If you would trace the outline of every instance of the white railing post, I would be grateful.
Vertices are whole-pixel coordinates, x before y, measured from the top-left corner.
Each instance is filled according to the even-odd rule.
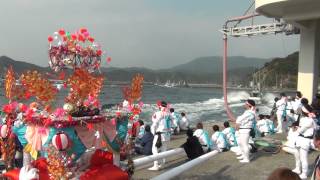
[[[157,160],[169,157],[170,156],[176,155],[178,154],[182,154],[186,155],[184,149],[182,148],[175,148],[177,149],[173,149],[168,151],[162,152],[158,154],[152,155],[137,159],[133,160],[134,165],[136,168],[138,167],[154,161]]]
[[[185,172],[195,166],[208,160],[212,157],[219,153],[217,150],[214,150],[199,157],[181,165],[165,172],[165,173],[159,175],[151,179],[152,180],[160,180],[171,179],[175,177],[184,172]]]

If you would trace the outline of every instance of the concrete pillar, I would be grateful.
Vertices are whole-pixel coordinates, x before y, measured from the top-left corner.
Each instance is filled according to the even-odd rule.
[[[310,22],[310,26],[307,28],[302,28],[300,33],[300,50],[299,57],[298,80],[298,85],[297,89],[302,92],[303,96],[308,99],[310,104],[315,93],[317,93],[318,87],[319,64],[320,38],[320,20],[315,20],[312,22]]]

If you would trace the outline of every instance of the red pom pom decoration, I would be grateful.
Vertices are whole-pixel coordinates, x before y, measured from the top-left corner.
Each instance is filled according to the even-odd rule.
[[[102,50],[97,50],[96,53],[99,57],[100,56],[102,55]]]
[[[52,36],[48,36],[48,41],[51,42],[53,41],[53,37]]]
[[[60,36],[61,34],[61,36],[65,35],[65,30],[64,29],[60,29],[58,32]]]
[[[82,28],[81,27],[80,32],[83,33],[87,32],[87,29],[86,28]]]

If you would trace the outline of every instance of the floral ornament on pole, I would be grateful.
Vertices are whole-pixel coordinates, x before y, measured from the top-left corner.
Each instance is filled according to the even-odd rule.
[[[123,87],[122,92],[123,90],[123,96],[125,100],[123,103],[123,108],[128,112],[128,116],[130,120],[132,120],[141,113],[141,109],[143,105],[143,103],[144,102],[140,101],[142,95],[143,83],[143,77],[141,74],[137,74],[132,80],[131,87]]]
[[[93,72],[99,70],[102,56],[105,52],[101,48],[101,47],[90,34],[86,28],[82,28],[74,33],[67,32],[63,29],[61,29],[56,32],[54,32],[52,36],[48,36],[49,48],[49,57],[50,59],[49,64],[50,68],[57,72],[67,67],[75,69],[76,68],[80,68],[88,70],[89,72]],[[107,61],[112,60],[108,56]]]

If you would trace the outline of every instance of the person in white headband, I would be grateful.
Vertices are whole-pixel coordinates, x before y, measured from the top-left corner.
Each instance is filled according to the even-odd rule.
[[[252,100],[248,99],[245,103],[244,107],[245,107],[246,110],[245,111],[241,116],[237,117],[236,122],[236,128],[239,132],[239,145],[241,153],[241,156],[240,156],[236,158],[240,160],[240,163],[248,163],[250,162],[249,155],[249,142],[250,132],[253,127],[253,123],[255,119],[256,116],[255,111],[255,102]]]
[[[168,145],[170,141],[171,128],[173,123],[173,119],[171,117],[170,113],[167,108],[167,103],[164,101],[162,101],[159,106],[159,111],[155,112],[153,116],[152,117],[152,122],[151,131],[154,136],[152,148],[152,153],[155,154],[166,151]],[[158,161],[154,161],[154,166],[148,169],[151,170],[158,170],[164,165],[165,161],[165,159],[163,159]]]
[[[299,122],[299,126],[297,130],[298,136],[296,140],[296,146],[299,152],[299,156],[295,158],[296,162],[296,166],[293,170],[293,172],[298,173],[301,179],[306,179],[308,174],[308,152],[312,146],[313,140],[313,135],[315,128],[315,124],[314,119],[315,115],[312,112],[312,107],[308,104],[308,100],[302,97],[301,102],[303,105],[301,109],[302,111],[302,115]]]

